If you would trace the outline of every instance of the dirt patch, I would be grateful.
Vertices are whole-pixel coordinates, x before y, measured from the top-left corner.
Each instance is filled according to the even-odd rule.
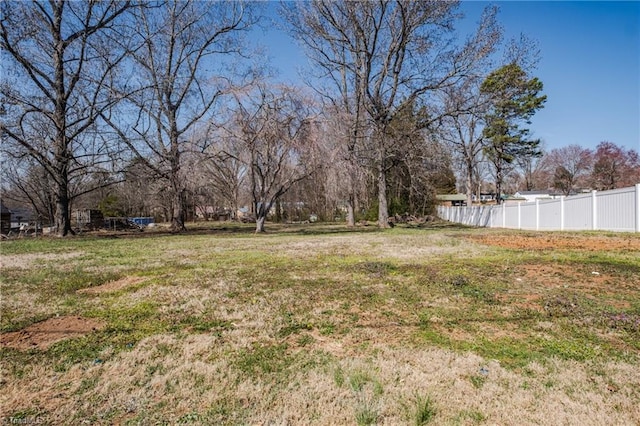
[[[77,293],[82,294],[89,294],[93,295],[98,294],[118,291],[127,287],[129,287],[142,282],[145,281],[145,278],[139,277],[127,277],[114,281],[109,282],[99,286],[91,287],[78,290]]]
[[[534,250],[553,249],[560,250],[565,249],[587,251],[598,251],[607,250],[624,251],[622,250],[640,251],[640,239],[633,235],[624,235],[607,237],[603,236],[577,235],[558,235],[539,233],[541,234],[521,234],[507,235],[495,234],[473,235],[468,236],[468,238],[481,244],[512,249],[525,249]]]
[[[344,314],[334,314],[332,318],[336,323],[336,331],[323,330],[323,326],[319,324],[311,329],[289,335],[285,339],[289,347],[301,350],[318,349],[339,357],[348,356],[357,356],[361,345],[381,345],[402,346],[411,341],[417,328],[417,324],[404,321],[398,313],[397,318],[391,318],[368,311],[364,311],[356,308]],[[311,341],[305,341],[309,337]],[[358,317],[356,321],[353,316]]]
[[[520,267],[523,272],[522,279],[526,284],[528,288],[534,288],[544,292],[550,289],[568,289],[596,296],[601,296],[605,295],[613,297],[620,296],[628,297],[637,293],[638,288],[636,278],[627,278],[614,274],[590,270],[595,268],[579,269],[571,265],[549,264],[528,264]]]
[[[580,294],[593,299],[606,303],[615,308],[625,309],[630,307],[629,303],[619,297],[632,298],[637,292],[637,287],[625,278],[604,272],[592,271],[593,268],[578,268],[574,265],[555,264],[525,264],[519,266],[519,276],[513,284],[507,294],[495,295],[498,300],[507,304],[512,308],[524,308],[542,311],[545,297],[559,291],[567,291]]]
[[[0,334],[0,346],[13,348],[21,350],[34,349],[46,350],[50,346],[55,343],[65,339],[81,336],[104,328],[104,323],[95,319],[79,317],[80,316],[67,316],[61,317],[53,318],[34,324],[20,331],[4,333]]]
[[[544,312],[542,301],[542,294],[516,293],[514,294],[495,294],[495,299],[506,305],[504,308],[508,314],[512,312],[520,312],[523,310],[529,310],[541,312]]]
[[[528,264],[519,266],[524,273],[523,278],[529,283],[538,282],[542,287],[551,288],[571,287],[577,289],[595,290],[598,291],[606,290],[606,283],[614,278],[606,274],[594,271],[588,273],[583,271],[578,270],[575,266],[556,264]]]

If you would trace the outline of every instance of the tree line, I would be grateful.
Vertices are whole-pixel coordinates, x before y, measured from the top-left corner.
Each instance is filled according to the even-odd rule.
[[[279,9],[279,21],[304,50],[311,65],[300,86],[284,85],[274,79],[248,34],[265,20],[263,3],[232,1],[121,1],[79,2],[55,0],[28,2],[3,2],[0,32],[2,53],[1,110],[3,199],[29,205],[62,236],[73,233],[72,208],[100,208],[107,214],[129,216],[161,215],[175,231],[185,230],[185,221],[195,213],[212,214],[223,210],[233,216],[246,205],[258,231],[263,231],[266,218],[274,209],[279,219],[302,220],[312,213],[325,221],[343,217],[350,227],[360,218],[375,219],[380,227],[388,227],[390,214],[430,214],[436,193],[455,192],[457,179],[470,199],[489,179],[498,194],[516,184],[526,189],[552,187],[568,193],[586,185],[605,189],[627,183],[638,169],[638,154],[608,143],[577,157],[555,150],[544,155],[540,141],[531,137],[527,125],[546,100],[542,82],[532,75],[538,55],[535,44],[526,38],[504,41],[496,7],[486,7],[473,33],[464,37],[455,29],[461,18],[458,2],[387,0],[374,2],[334,1],[283,2]],[[563,164],[568,157],[585,159]]]
[[[570,195],[585,190],[607,190],[631,186],[640,183],[640,157],[637,151],[620,146],[608,141],[603,141],[593,150],[573,144],[559,148],[555,148],[545,152],[540,157],[531,162],[521,164],[519,174],[517,170],[513,177],[513,186],[528,190],[541,188],[550,189],[561,195]]]

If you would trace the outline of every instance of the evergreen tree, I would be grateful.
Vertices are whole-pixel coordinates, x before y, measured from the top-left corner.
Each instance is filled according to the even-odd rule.
[[[544,86],[538,78],[529,79],[525,71],[515,62],[500,68],[490,74],[481,85],[481,92],[489,98],[491,106],[485,117],[485,127],[483,133],[485,140],[485,154],[495,168],[496,190],[500,203],[501,188],[506,169],[518,158],[528,156],[540,156],[540,140],[529,139],[530,130],[522,126],[531,124],[531,118],[535,112],[543,107],[546,100],[546,95],[538,96]]]

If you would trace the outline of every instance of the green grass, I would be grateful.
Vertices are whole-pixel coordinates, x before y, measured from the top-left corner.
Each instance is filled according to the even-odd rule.
[[[287,347],[283,345],[256,344],[251,347],[241,350],[235,356],[235,364],[238,369],[248,377],[254,378],[258,376],[273,376],[286,370],[293,362],[293,358],[286,353]]]
[[[365,426],[372,425],[376,424],[379,418],[378,410],[373,401],[368,400],[364,400],[359,402],[356,408],[355,413],[355,421],[358,426]]]
[[[413,414],[413,424],[416,426],[421,426],[425,425],[429,423],[433,420],[437,413],[437,409],[434,402],[430,397],[426,396],[421,396],[416,396],[415,407]]]

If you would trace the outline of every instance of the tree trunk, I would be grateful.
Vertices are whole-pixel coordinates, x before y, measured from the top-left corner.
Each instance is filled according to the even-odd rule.
[[[353,194],[350,194],[349,197],[347,205],[347,218],[346,216],[347,223],[347,227],[351,228],[355,227],[355,207],[354,198]]]
[[[239,220],[238,215],[239,206],[238,197],[235,197],[232,204],[232,211],[230,216],[230,220],[234,221],[238,221]]]
[[[465,185],[466,192],[467,198],[467,206],[472,206],[474,188],[473,187],[473,166],[469,164],[467,164],[466,180]]]
[[[69,164],[69,155],[66,150],[64,133],[61,131],[57,138],[56,147],[58,152],[55,158],[57,177],[57,181],[55,195],[55,207],[54,220],[58,236],[66,236],[74,233],[71,226],[70,210],[69,206],[70,202],[68,182],[69,180],[68,174]]]
[[[353,164],[350,160],[349,165],[349,191],[347,203],[347,227],[351,228],[355,227],[356,200],[356,184],[355,186],[356,178]]]
[[[276,223],[283,223],[282,206],[280,201],[278,198],[275,203],[275,219]],[[288,216],[291,217],[291,215]]]
[[[378,224],[379,228],[390,228],[389,222],[387,196],[386,192],[387,188],[386,177],[386,165],[384,148],[379,146],[378,151]]]
[[[502,174],[502,168],[498,167],[496,171],[496,202],[497,204],[501,204],[502,200],[501,199],[501,190],[503,177]]]
[[[58,236],[66,236],[70,234],[74,234],[71,224],[68,191],[66,187],[66,181],[64,184],[58,186],[58,191],[56,195],[55,225]]]
[[[169,104],[168,113],[169,124],[170,130],[169,134],[170,142],[170,165],[171,167],[169,176],[171,188],[173,192],[172,197],[172,204],[171,231],[176,232],[182,232],[186,230],[185,223],[185,186],[181,174],[181,154],[179,139],[179,134],[177,126],[176,109],[171,103],[169,99],[166,100]]]
[[[261,216],[256,218],[256,228],[255,233],[264,233],[265,231],[265,222],[266,218],[265,216]]]
[[[353,129],[352,138],[349,142],[348,151],[348,158],[347,163],[349,180],[347,210],[347,227],[351,228],[355,227],[356,199],[357,201],[356,188],[356,183],[357,179],[356,166],[357,159],[356,158],[355,148],[358,142],[358,131],[360,110],[359,103],[356,113],[356,121]]]
[[[55,74],[54,78],[55,98],[54,119],[56,130],[54,145],[55,156],[53,161],[56,174],[53,178],[57,181],[56,198],[55,225],[59,236],[65,236],[73,232],[70,221],[69,200],[69,165],[71,157],[66,132],[67,124],[66,119],[67,108],[65,88],[64,57],[65,45],[61,37],[60,21],[56,21],[54,36],[55,43],[54,64]],[[62,8],[57,8],[53,11],[57,18],[61,20]]]
[[[174,232],[181,232],[187,230],[184,223],[185,219],[184,191],[180,188],[178,183],[174,181],[172,184],[173,189],[172,213],[170,230]]]
[[[267,204],[263,201],[259,202],[254,200],[256,219],[256,228],[255,233],[265,233],[265,226],[266,218],[271,207],[273,202],[269,203],[269,205],[264,205]]]

